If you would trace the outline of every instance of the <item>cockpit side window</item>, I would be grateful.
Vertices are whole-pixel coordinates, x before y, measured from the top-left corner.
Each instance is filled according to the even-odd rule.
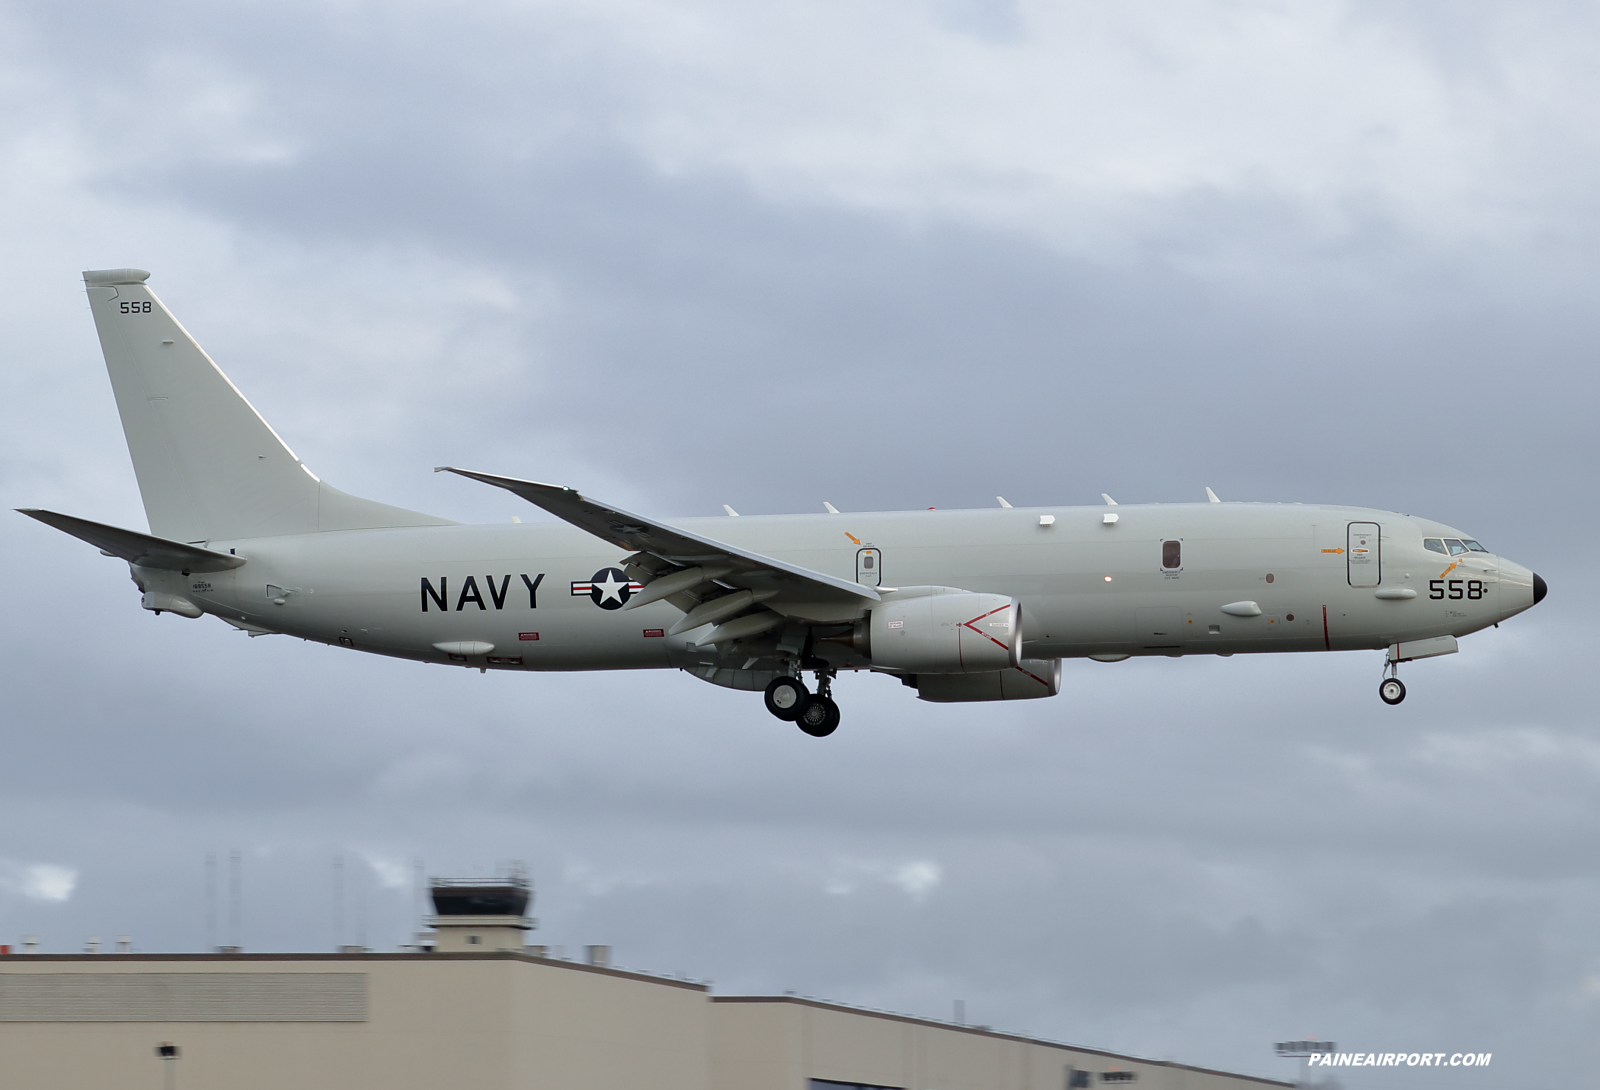
[[[1451,556],[1462,555],[1468,551],[1467,547],[1460,541],[1456,539],[1444,539]]]
[[[1424,547],[1428,550],[1447,555],[1447,551],[1442,540],[1435,538],[1426,538],[1424,541]]]
[[[1484,547],[1475,540],[1469,539],[1464,539],[1463,542],[1469,551],[1480,552],[1489,552]]]

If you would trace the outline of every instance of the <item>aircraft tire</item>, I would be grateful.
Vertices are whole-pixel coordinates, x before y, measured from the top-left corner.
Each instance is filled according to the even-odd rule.
[[[841,719],[839,707],[831,698],[813,695],[805,703],[796,721],[801,730],[812,737],[825,737],[832,734],[837,728]]]
[[[1403,683],[1397,678],[1385,678],[1380,685],[1379,694],[1383,702],[1391,706],[1400,704],[1406,696],[1406,689]]]
[[[795,677],[783,676],[775,679],[766,687],[764,700],[768,712],[782,721],[794,721],[799,717],[810,695],[803,682]]]

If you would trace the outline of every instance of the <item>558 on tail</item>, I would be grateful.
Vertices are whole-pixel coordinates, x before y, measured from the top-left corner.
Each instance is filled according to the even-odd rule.
[[[1119,506],[1108,496],[1097,506],[841,514],[828,504],[823,514],[661,520],[625,511],[569,488],[451,467],[441,470],[508,491],[558,517],[555,523],[471,526],[349,495],[319,480],[273,431],[147,286],[148,272],[120,268],[83,274],[149,523],[147,534],[38,509],[23,512],[128,562],[146,610],[196,618],[208,613],[254,635],[285,633],[360,651],[487,670],[678,669],[716,685],[764,693],[767,710],[814,736],[828,735],[840,722],[830,685],[839,670],[868,670],[898,678],[922,699],[939,702],[1026,699],[1057,695],[1063,657],[1118,661],[1134,656],[1386,650],[1380,697],[1391,705],[1404,699],[1399,663],[1456,652],[1458,639],[1524,611],[1545,597],[1544,580],[1456,529],[1418,517],[1365,508],[1219,502]]]

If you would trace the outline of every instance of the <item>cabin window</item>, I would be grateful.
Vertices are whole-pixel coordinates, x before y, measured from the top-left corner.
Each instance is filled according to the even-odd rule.
[[[1177,569],[1181,567],[1181,542],[1176,540],[1169,540],[1162,543],[1162,568],[1167,569]]]
[[[1428,550],[1441,554],[1448,554],[1443,540],[1434,538],[1429,538],[1424,540],[1424,547]]]
[[[1466,546],[1460,541],[1455,539],[1444,539],[1449,551],[1450,556],[1462,555],[1468,551]]]

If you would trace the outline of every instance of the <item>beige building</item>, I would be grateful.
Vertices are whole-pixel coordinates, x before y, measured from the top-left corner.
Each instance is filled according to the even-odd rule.
[[[588,1090],[840,1090],[841,1086],[891,1087],[906,1090],[1063,1090],[1131,1085],[1132,1090],[1265,1090],[1283,1083],[1139,1059],[918,1019],[875,1013],[792,997],[713,997],[699,984],[507,951],[459,953],[147,955],[13,955],[0,958],[0,1086],[10,1090],[161,1090],[167,1074],[154,1049],[163,1042],[179,1047],[172,1073],[180,1090],[350,1090],[369,1087],[387,1090]]]
[[[547,948],[522,946],[529,928],[525,881],[436,882],[434,931],[415,952],[316,954],[15,954],[0,956],[0,1090],[444,1090],[1045,1090],[1263,1090],[1292,1084],[1066,1046],[952,1024],[861,1010],[795,997],[713,997],[702,984],[610,968],[608,948],[591,946],[587,965],[546,956]],[[158,1058],[162,1045],[175,1046],[175,1058]]]

